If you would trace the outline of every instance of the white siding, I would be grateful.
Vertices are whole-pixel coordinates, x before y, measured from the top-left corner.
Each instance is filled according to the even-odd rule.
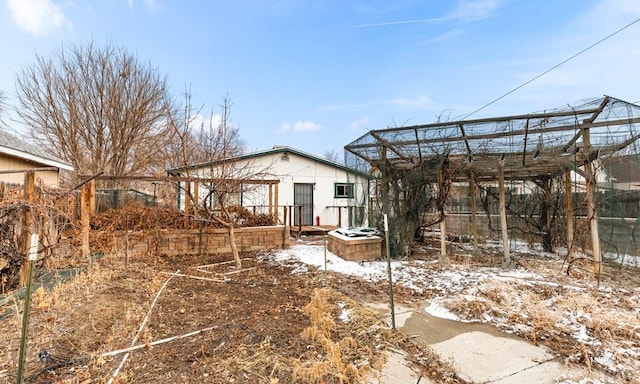
[[[339,218],[338,207],[357,207],[363,213],[368,205],[368,190],[369,186],[367,178],[355,174],[338,167],[292,153],[285,156],[281,153],[269,153],[262,156],[241,160],[234,165],[234,169],[244,169],[251,173],[261,173],[260,177],[253,177],[266,180],[279,180],[278,188],[278,201],[272,203],[278,206],[278,216],[282,223],[284,206],[290,207],[294,205],[294,183],[301,183],[313,184],[313,224],[315,225],[318,218],[321,225],[338,225]],[[267,213],[269,206],[269,187],[265,185],[245,185],[241,199],[242,205],[259,213]],[[334,198],[334,187],[335,183],[350,183],[354,185],[354,198]],[[341,208],[341,223],[343,227],[356,222],[348,216],[351,211],[355,215],[356,209]],[[198,174],[204,176],[209,174],[211,170],[203,168]],[[275,185],[272,189],[272,197],[275,198]],[[204,188],[200,188],[199,195],[203,196]]]

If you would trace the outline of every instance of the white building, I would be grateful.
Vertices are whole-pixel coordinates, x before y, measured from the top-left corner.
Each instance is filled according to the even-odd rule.
[[[240,205],[258,213],[271,213],[278,216],[278,222],[290,225],[318,225],[357,226],[368,225],[370,191],[373,187],[372,176],[293,148],[284,146],[276,146],[271,149],[252,153],[221,161],[211,162],[168,170],[169,176],[184,177],[217,177],[242,181],[231,201],[232,205]],[[198,196],[198,204],[206,204],[210,207],[214,206],[209,192],[211,189],[206,182],[198,182],[199,186],[192,182],[189,188],[193,196]],[[184,210],[184,193],[180,193],[179,207]],[[285,218],[285,206],[287,214]]]

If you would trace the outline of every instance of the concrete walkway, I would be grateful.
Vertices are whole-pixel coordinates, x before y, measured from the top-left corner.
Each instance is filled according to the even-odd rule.
[[[370,384],[378,383],[381,384],[430,384],[434,383],[430,379],[423,377],[412,369],[409,366],[404,354],[398,351],[392,351],[387,354],[387,363],[384,369],[383,369],[379,378],[374,378],[370,380]]]
[[[421,309],[413,309],[396,305],[395,310],[396,327],[406,334],[418,336],[433,348],[435,352],[441,356],[442,360],[451,362],[460,378],[470,383],[520,384],[524,383],[553,384],[563,379],[584,377],[588,374],[576,368],[571,368],[565,365],[544,347],[534,345],[516,336],[501,332],[487,325],[461,322],[433,317]],[[385,375],[380,383],[433,383],[410,370],[402,355],[392,354],[387,366],[383,371]],[[381,318],[391,324],[388,304],[364,303]],[[603,377],[596,377],[604,383],[612,382]]]

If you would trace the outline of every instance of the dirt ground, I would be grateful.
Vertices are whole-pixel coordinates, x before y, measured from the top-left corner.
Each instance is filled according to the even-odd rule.
[[[122,254],[109,254],[94,262],[88,270],[50,291],[39,290],[34,293],[29,333],[26,371],[27,383],[344,383],[376,382],[387,350],[403,350],[418,372],[438,383],[462,383],[448,363],[441,361],[421,339],[395,331],[359,303],[367,302],[388,303],[388,284],[373,282],[345,274],[321,271],[311,267],[305,273],[291,273],[296,266],[277,263],[264,254],[243,254],[243,269],[235,269],[230,255],[169,257],[150,256],[126,259]],[[599,284],[609,288],[594,295],[595,282],[587,268],[573,271],[571,277],[562,272],[562,260],[532,254],[514,255],[519,271],[538,274],[546,279],[535,284],[528,280],[483,281],[483,276],[500,270],[500,252],[477,259],[469,258],[459,244],[449,243],[452,264],[448,267],[439,266],[437,245],[418,245],[407,265],[418,266],[423,279],[418,291],[400,283],[394,288],[397,304],[420,306],[437,297],[462,319],[483,322],[549,348],[569,363],[607,370],[594,358],[607,349],[629,352],[617,374],[621,382],[635,383],[633,353],[638,347],[637,318],[640,313],[633,298],[640,286],[637,268],[608,267]],[[22,318],[22,301],[12,300],[0,306],[0,313],[14,313],[0,321],[0,382],[16,382]],[[465,276],[457,289],[442,292],[442,285],[453,272]],[[575,325],[586,326],[593,340],[586,344],[575,339]],[[567,316],[578,322],[566,325]],[[135,347],[129,354],[118,350]],[[470,298],[469,289],[477,293]]]
[[[291,268],[271,263],[258,254],[244,255],[243,269],[235,270],[229,256],[176,257],[172,258],[150,256],[124,261],[123,255],[107,255],[93,264],[88,271],[48,292],[41,290],[35,292],[31,315],[26,370],[27,383],[271,383],[350,383],[366,377],[373,382],[384,361],[384,350],[404,350],[425,376],[431,376],[438,382],[459,382],[447,364],[441,364],[429,348],[398,332],[392,332],[371,313],[358,305],[352,298],[361,297],[384,300],[387,287],[339,275],[314,271],[304,274],[291,274]],[[13,301],[0,310],[14,309],[14,314],[0,321],[0,382],[15,382],[19,356],[22,302]],[[111,352],[132,346],[142,346],[129,354]],[[346,310],[350,321],[339,320]],[[126,355],[125,363],[118,369]]]

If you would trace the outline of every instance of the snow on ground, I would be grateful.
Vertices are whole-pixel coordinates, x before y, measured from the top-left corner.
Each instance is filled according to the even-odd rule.
[[[594,286],[578,281],[553,279],[524,269],[505,270],[500,268],[454,265],[443,268],[435,261],[413,260],[394,260],[390,263],[394,286],[403,288],[424,299],[424,310],[434,316],[461,321],[473,321],[490,323],[508,332],[522,334],[529,332],[538,332],[536,321],[547,322],[545,326],[552,326],[565,337],[572,337],[576,344],[590,347],[594,351],[593,360],[611,372],[634,372],[640,369],[640,304],[640,288],[626,290],[620,287],[599,285],[597,298],[593,298]],[[360,278],[374,283],[388,281],[388,265],[386,261],[353,262],[344,260],[325,249],[322,245],[296,244],[289,249],[278,251],[269,256],[270,260],[293,267],[292,273],[306,273],[312,267]],[[554,260],[555,255],[542,252],[538,247],[531,247],[523,242],[511,245],[522,255],[533,255],[544,260]],[[599,338],[607,326],[620,329],[610,329],[611,333],[625,332],[633,338],[626,345]],[[623,307],[635,306],[623,313],[616,312],[621,308],[599,309],[598,304],[603,301],[615,303],[622,302]],[[487,309],[480,313],[459,313],[448,308],[483,308]],[[559,309],[562,305],[576,306],[573,310]],[[348,313],[344,313],[343,321],[348,321]],[[611,322],[602,326],[603,318]],[[497,247],[491,242],[488,247]],[[546,317],[540,319],[542,311]],[[614,313],[617,319],[610,319]]]

